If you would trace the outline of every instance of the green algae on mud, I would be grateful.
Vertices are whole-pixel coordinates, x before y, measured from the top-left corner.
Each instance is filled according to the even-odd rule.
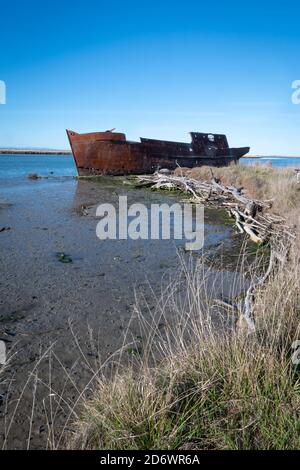
[[[205,209],[205,218],[204,222],[206,231],[205,238],[206,238],[205,249],[196,251],[192,256],[203,256],[204,252],[208,262],[216,262],[221,261],[218,264],[222,270],[226,269],[235,270],[240,262],[240,251],[246,247],[249,254],[249,262],[254,258],[256,249],[249,238],[239,233],[236,228],[234,220],[230,217],[225,209],[208,206]],[[117,203],[117,197],[123,195],[128,196],[128,205],[132,202],[141,202],[147,205],[169,203],[169,204],[178,203],[183,204],[187,202],[193,206],[197,204],[191,194],[186,194],[177,189],[173,190],[155,189],[137,182],[135,176],[118,176],[94,175],[77,177],[79,184],[83,187],[95,184],[93,195],[96,196],[98,191],[102,191],[107,193],[107,198],[113,202]],[[95,197],[94,201],[89,200],[89,209],[95,213]],[[79,214],[86,215],[86,208],[81,206],[76,208]],[[179,243],[177,248],[182,249]]]

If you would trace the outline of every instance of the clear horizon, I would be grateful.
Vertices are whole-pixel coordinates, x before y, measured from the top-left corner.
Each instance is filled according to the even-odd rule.
[[[84,5],[54,0],[50,5],[32,1],[1,5],[1,22],[0,79],[6,83],[7,103],[0,106],[0,147],[19,147],[69,149],[65,129],[70,128],[78,132],[88,132],[113,128],[125,132],[129,140],[137,140],[140,136],[179,141],[189,141],[189,131],[223,133],[227,135],[230,147],[251,146],[250,154],[299,156],[300,106],[292,103],[292,83],[300,78],[299,59],[300,34],[298,24],[300,5],[293,1],[287,6],[256,0],[247,6],[234,2],[216,2],[212,5],[195,2],[125,2],[116,1],[112,4],[87,0]]]

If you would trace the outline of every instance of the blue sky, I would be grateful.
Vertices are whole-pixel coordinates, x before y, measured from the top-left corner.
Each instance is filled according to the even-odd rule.
[[[252,2],[150,1],[93,1],[77,2],[53,0],[49,2],[22,1],[2,2],[0,8],[0,79],[5,81],[7,89],[7,105],[0,105],[0,146],[68,147],[64,128],[70,128],[79,132],[116,128],[126,133],[129,139],[137,139],[141,136],[174,140],[189,141],[188,132],[193,130],[226,133],[231,146],[251,146],[251,153],[260,154],[300,155],[300,105],[293,105],[291,83],[300,78],[300,35],[299,20],[300,6],[298,2]]]

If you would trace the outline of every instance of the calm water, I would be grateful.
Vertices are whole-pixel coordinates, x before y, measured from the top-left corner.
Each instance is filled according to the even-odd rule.
[[[0,155],[0,202],[12,204],[12,209],[26,215],[27,224],[32,228],[33,214],[37,214],[37,220],[41,218],[45,226],[54,225],[59,217],[61,224],[67,223],[67,214],[70,209],[79,208],[93,201],[95,206],[102,202],[110,202],[118,204],[117,195],[126,194],[134,202],[141,202],[149,207],[151,202],[172,204],[177,201],[177,195],[171,194],[157,195],[153,192],[139,189],[127,188],[120,179],[104,178],[100,185],[91,181],[78,181],[72,177],[78,173],[72,156],[55,156],[43,155],[39,156],[25,155]],[[211,209],[206,211],[205,218],[205,250],[216,246],[228,249],[231,254],[233,245],[231,225],[224,224],[224,215],[219,211]],[[168,245],[172,251],[175,246],[183,246],[183,240],[175,240],[171,239],[171,243],[160,240],[164,246]],[[193,217],[193,229],[203,230],[203,219],[197,220]],[[31,172],[47,177],[35,180],[27,177]],[[8,210],[5,214],[0,212],[1,218],[1,225],[4,225],[4,215],[10,216]],[[53,222],[49,221],[50,207],[53,214]],[[8,219],[7,227],[16,224]],[[171,233],[174,233],[173,218],[171,224]],[[33,226],[39,226],[40,222],[35,222]],[[150,223],[149,215],[146,223]],[[137,245],[134,240],[133,246]]]
[[[68,177],[77,175],[77,171],[72,156],[50,155],[40,155],[36,156],[32,155],[0,155],[0,185],[5,183],[7,184],[12,183],[17,180],[23,180],[24,181],[29,173],[36,173],[43,176],[54,177]],[[245,158],[240,160],[241,164],[252,165],[258,162],[262,164],[266,164],[271,161],[274,168],[275,167],[286,167],[290,166],[300,168],[300,158],[263,157],[259,158]]]
[[[285,157],[262,157],[258,158],[243,158],[239,161],[243,164],[249,165],[253,165],[258,162],[262,164],[267,164],[271,162],[273,167],[291,167],[300,168],[300,157],[291,158]]]
[[[0,155],[0,180],[5,179],[24,178],[30,173],[36,173],[42,176],[73,176],[78,174],[75,166],[73,157],[68,155],[67,156],[55,155]]]

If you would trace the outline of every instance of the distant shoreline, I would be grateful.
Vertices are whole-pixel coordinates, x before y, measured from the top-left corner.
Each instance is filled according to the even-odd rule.
[[[71,150],[59,150],[39,149],[0,149],[0,154],[9,155],[15,155],[13,154],[19,155],[21,154],[24,155],[72,155],[72,154]]]
[[[258,158],[256,159],[263,158],[270,158],[270,159],[274,158],[283,159],[300,158],[300,156],[289,156],[271,155],[246,155],[242,157],[241,158],[241,159],[250,158],[254,158],[252,159]]]

